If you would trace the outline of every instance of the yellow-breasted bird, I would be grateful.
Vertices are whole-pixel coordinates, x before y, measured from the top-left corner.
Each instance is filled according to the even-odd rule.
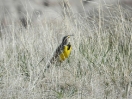
[[[53,56],[50,61],[50,62],[47,66],[48,69],[50,66],[50,64],[53,64],[57,62],[61,62],[65,60],[67,58],[68,58],[72,49],[70,42],[70,40],[69,40],[71,36],[74,36],[72,35],[66,35],[68,36],[64,36],[62,40],[62,42],[57,48],[53,55]]]

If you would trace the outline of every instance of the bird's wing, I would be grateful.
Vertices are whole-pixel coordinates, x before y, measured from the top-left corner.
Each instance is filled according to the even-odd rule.
[[[61,53],[63,48],[62,44],[60,45],[59,45],[54,53],[54,54],[50,61],[51,64],[55,62],[57,58]]]

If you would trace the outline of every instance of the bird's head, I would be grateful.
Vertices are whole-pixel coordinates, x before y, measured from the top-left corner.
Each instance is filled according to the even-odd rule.
[[[68,45],[70,42],[70,37],[74,35],[66,35],[68,36],[64,36],[62,40],[63,45]]]

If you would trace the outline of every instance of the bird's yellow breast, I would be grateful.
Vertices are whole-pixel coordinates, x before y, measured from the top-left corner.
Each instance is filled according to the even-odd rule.
[[[65,45],[63,51],[60,55],[60,60],[63,61],[67,58],[69,57],[70,53],[72,48],[70,48],[72,47],[68,48],[67,44],[66,47]]]

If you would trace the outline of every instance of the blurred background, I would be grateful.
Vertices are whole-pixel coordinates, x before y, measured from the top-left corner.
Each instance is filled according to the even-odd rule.
[[[71,12],[74,14],[74,15],[79,14],[86,17],[86,16],[90,16],[93,17],[93,13],[94,15],[100,6],[104,12],[108,12],[105,10],[109,10],[114,7],[112,6],[120,5],[126,8],[132,9],[130,8],[132,5],[132,0],[0,0],[0,27],[2,32],[2,29],[11,25],[13,21],[14,22],[18,25],[21,25],[26,28],[27,26],[28,25],[32,23],[32,25],[35,24],[40,24],[38,23],[43,22],[46,20],[54,22],[59,21],[60,23],[63,19],[65,14],[64,11]]]
[[[132,99],[132,0],[0,0],[0,99]],[[54,51],[61,42],[63,37],[66,35],[71,35],[71,34],[75,35],[71,39],[72,51],[70,57],[59,66],[55,64],[52,65],[48,72],[44,73],[45,77],[41,78],[40,72],[42,72],[53,55]]]

